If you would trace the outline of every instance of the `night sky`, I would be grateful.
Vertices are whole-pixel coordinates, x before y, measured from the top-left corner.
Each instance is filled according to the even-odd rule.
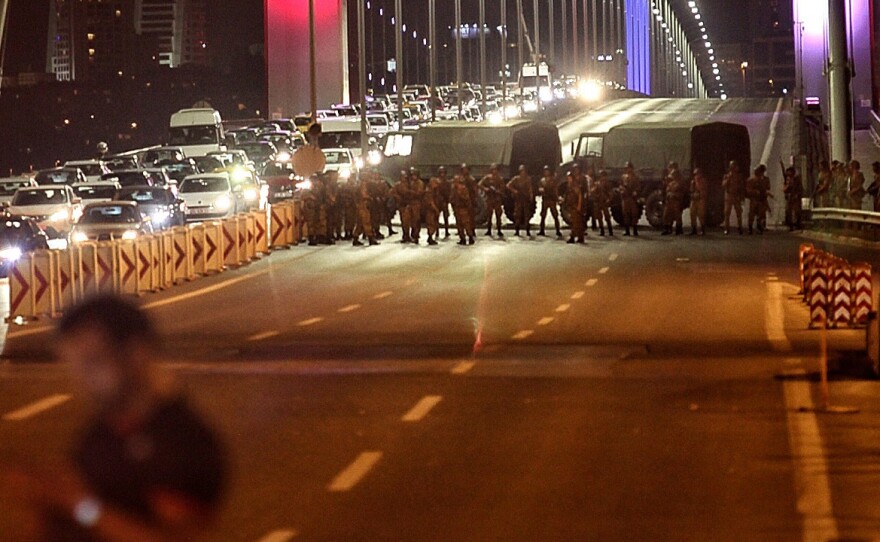
[[[45,67],[45,50],[49,0],[10,0],[8,48],[5,70],[5,74],[16,74],[22,71],[42,71]],[[209,41],[222,49],[244,49],[263,40],[263,0],[211,0],[207,3],[209,22]],[[711,39],[717,43],[748,41],[748,21],[741,21],[743,10],[743,0],[702,0],[699,4],[704,13]],[[424,0],[403,0],[405,18],[407,13],[420,13],[425,19]],[[464,18],[476,20],[477,12],[477,1],[464,0],[462,4]],[[443,9],[444,2],[452,4],[450,0],[438,0],[438,17],[440,24],[446,24],[442,17],[451,15],[452,9]],[[487,18],[497,18],[498,1],[487,0]],[[394,0],[372,0],[378,5],[384,4],[392,11]],[[531,1],[525,0],[526,12],[531,14]],[[419,10],[409,10],[408,7],[419,7]]]

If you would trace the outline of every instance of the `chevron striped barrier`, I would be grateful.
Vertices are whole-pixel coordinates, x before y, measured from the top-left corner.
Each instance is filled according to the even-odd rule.
[[[873,308],[872,268],[870,264],[863,262],[859,262],[852,265],[852,294],[851,325],[855,327],[862,327],[867,325],[869,320],[869,316]]]
[[[35,319],[45,316],[52,317],[57,316],[54,280],[57,274],[57,255],[51,250],[38,250],[31,253],[23,254],[11,269],[9,274],[10,300],[9,320],[26,319]]]
[[[117,293],[131,295],[137,295],[139,291],[138,284],[138,266],[137,249],[134,240],[121,240],[114,243],[118,265],[117,270],[118,274],[117,281]]]
[[[822,265],[818,265],[818,261],[810,266],[807,280],[808,302],[810,319],[809,327],[812,329],[822,326],[827,326],[830,291],[830,284],[828,274],[828,268]]]
[[[81,270],[77,253],[77,246],[73,245],[67,249],[58,251],[57,262],[57,275],[54,280],[56,289],[56,300],[60,313],[73,306],[83,294],[78,287],[78,276]]]
[[[830,311],[829,326],[834,328],[844,325],[849,325],[852,320],[852,301],[853,297],[852,286],[852,273],[850,265],[844,260],[836,258],[832,265],[830,273],[831,281],[831,304]]]
[[[815,253],[815,247],[811,244],[801,244],[799,251],[799,270],[800,288],[799,293],[805,294],[805,280],[806,270]]]
[[[252,213],[254,218],[254,241],[256,254],[269,254],[269,239],[268,216],[266,209],[260,211],[255,211]]]

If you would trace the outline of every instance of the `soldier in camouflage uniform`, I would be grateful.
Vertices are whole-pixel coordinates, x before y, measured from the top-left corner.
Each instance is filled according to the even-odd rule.
[[[567,179],[563,199],[563,207],[569,216],[571,229],[570,233],[569,244],[585,242],[585,222],[584,207],[585,203],[584,192],[584,184],[582,179],[578,178],[578,172],[568,172]]]
[[[638,222],[640,218],[640,211],[638,202],[641,192],[641,182],[635,171],[632,162],[627,162],[624,171],[620,186],[620,190],[623,220],[625,231],[624,235],[629,237],[631,228],[633,236],[638,236]]]
[[[530,224],[530,219],[534,209],[535,201],[534,188],[530,177],[525,166],[519,165],[518,175],[509,181],[506,186],[507,190],[511,192],[514,198],[514,214],[515,236],[519,236],[520,229],[525,229],[527,236],[531,239]]]
[[[471,193],[465,181],[468,175],[467,168],[462,167],[460,175],[456,175],[453,180],[450,200],[455,218],[457,231],[459,238],[459,245],[472,245],[475,241],[475,234],[473,220],[473,206],[471,198]]]
[[[427,241],[429,245],[437,245],[436,237],[439,237],[439,223],[440,209],[439,205],[440,195],[440,181],[438,177],[432,177],[428,182],[424,191],[421,208],[428,235]]]
[[[554,173],[550,166],[544,166],[542,178],[540,182],[539,190],[542,200],[540,215],[540,225],[539,236],[545,236],[545,224],[548,210],[552,216],[555,224],[557,237],[562,237],[558,210],[560,186],[559,179]]]
[[[487,205],[488,222],[486,235],[491,237],[492,221],[493,214],[496,219],[497,230],[499,238],[504,236],[502,232],[503,200],[504,191],[506,185],[499,173],[499,168],[497,164],[493,164],[490,168],[490,172],[480,180],[479,187],[485,196]]]
[[[670,162],[667,175],[665,179],[665,201],[663,217],[664,219],[664,230],[661,235],[671,235],[674,230],[675,235],[681,235],[683,231],[682,217],[686,188],[684,181],[677,162]]]
[[[365,236],[371,246],[379,244],[375,236],[371,214],[371,210],[373,198],[370,192],[370,180],[371,174],[367,173],[361,175],[355,195],[355,199],[357,208],[357,223],[353,232],[353,246],[364,246],[360,240],[361,236]]]
[[[437,197],[437,202],[439,210],[443,218],[446,238],[450,237],[449,228],[449,207],[451,202],[452,186],[452,179],[449,178],[445,167],[442,166],[438,168],[438,174],[436,178],[438,182]]]
[[[611,199],[612,195],[607,173],[605,170],[600,170],[591,190],[592,216],[598,223],[601,237],[605,235],[605,224],[607,224],[609,235],[613,237],[613,229],[610,210]]]
[[[695,168],[693,172],[693,177],[691,181],[690,194],[690,207],[691,235],[705,235],[705,227],[708,193],[708,181],[705,176],[699,168]]]
[[[745,193],[745,182],[739,168],[736,162],[730,161],[728,170],[723,179],[722,186],[724,193],[724,231],[725,235],[729,233],[730,219],[731,212],[735,211],[737,220],[738,230],[741,236],[743,233],[743,227],[742,223],[743,213],[742,204]]]
[[[344,184],[340,186],[338,193],[338,200],[340,207],[340,214],[342,218],[343,228],[342,240],[351,240],[357,219],[357,206],[356,199],[358,183],[356,176],[351,176]],[[364,171],[362,175],[368,174]]]

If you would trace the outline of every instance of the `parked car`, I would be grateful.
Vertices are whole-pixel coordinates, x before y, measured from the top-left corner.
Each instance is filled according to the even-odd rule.
[[[187,176],[179,185],[179,197],[186,203],[186,221],[195,221],[228,217],[233,216],[241,209],[239,198],[233,191],[229,175],[225,173],[213,173]]]
[[[75,194],[71,186],[65,184],[56,186],[44,186],[19,188],[14,195],[10,204],[8,211],[11,216],[32,218],[50,239],[67,238],[73,225],[82,213],[82,207],[81,200]]]
[[[36,182],[33,178],[25,176],[20,176],[18,177],[12,177],[0,178],[0,207],[8,207],[17,188],[37,186]]]
[[[112,181],[99,181],[101,182],[77,184],[73,185],[73,189],[76,195],[81,199],[84,204],[100,201],[108,201],[112,200],[117,191],[121,186],[118,182]]]
[[[6,216],[0,218],[0,277],[6,277],[11,269],[23,254],[39,249],[49,249],[48,238],[33,219]]]
[[[42,185],[52,185],[65,184],[72,185],[78,183],[83,183],[88,182],[88,179],[83,171],[77,167],[58,167],[56,168],[42,169],[37,172],[34,178],[37,184]]]
[[[141,169],[133,170],[121,170],[108,173],[101,176],[102,181],[118,183],[121,187],[130,186],[148,185],[153,183],[152,175],[148,171]]]
[[[241,144],[236,146],[237,149],[244,150],[247,154],[248,158],[253,161],[257,169],[262,168],[265,164],[274,160],[277,153],[277,149],[271,142],[265,141],[256,141]]]
[[[186,220],[186,204],[166,188],[144,185],[126,187],[119,190],[114,196],[114,201],[132,201],[136,203],[141,214],[150,218],[154,230],[160,230],[184,225]]]
[[[294,198],[294,193],[296,178],[291,162],[271,162],[264,167],[260,174],[260,178],[267,184],[267,196],[269,204],[273,204],[279,201]]]
[[[154,232],[149,218],[142,215],[135,202],[127,201],[112,201],[110,202],[97,202],[86,205],[80,218],[72,230],[70,237],[72,242],[77,243],[88,241],[106,241],[119,239],[128,240],[133,240],[139,237]]]
[[[111,171],[110,169],[103,160],[71,160],[73,161],[68,161],[63,164],[64,167],[72,167],[79,168],[85,175],[88,181],[99,181],[102,175]]]

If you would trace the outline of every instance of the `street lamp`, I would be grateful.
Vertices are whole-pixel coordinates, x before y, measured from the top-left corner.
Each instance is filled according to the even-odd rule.
[[[746,83],[746,74],[749,64],[747,61],[743,61],[740,66],[741,70],[742,77],[743,97],[747,97],[748,95]]]

